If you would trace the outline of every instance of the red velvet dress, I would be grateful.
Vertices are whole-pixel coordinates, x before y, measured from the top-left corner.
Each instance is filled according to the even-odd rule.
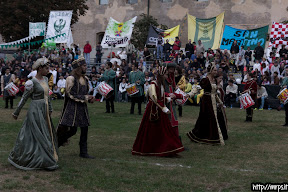
[[[155,104],[150,97],[148,103],[140,125],[136,139],[133,146],[132,153],[134,155],[139,155],[162,156],[170,156],[175,154],[184,150],[184,148],[180,140],[176,131],[172,126],[169,119],[168,115],[162,111],[159,107],[155,105]],[[157,103],[163,107],[164,107],[164,91],[163,89],[162,97],[157,99]],[[158,91],[157,87],[156,82],[151,82],[156,85],[156,90]]]
[[[227,129],[228,131],[227,120],[226,113],[224,108],[223,105],[219,105],[218,107],[217,105],[217,115],[218,123],[220,127],[222,134],[224,140],[227,140],[228,138]],[[222,88],[218,88],[219,94],[218,92],[219,97],[222,102],[223,103],[224,103],[224,99],[225,93],[223,89]]]

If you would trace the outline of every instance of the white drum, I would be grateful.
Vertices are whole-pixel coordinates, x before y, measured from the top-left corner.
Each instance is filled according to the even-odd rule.
[[[6,92],[8,92],[10,96],[14,96],[19,92],[19,88],[12,82],[10,82],[10,83],[6,85],[4,89],[8,91]]]
[[[103,81],[103,82],[100,83],[97,87],[99,93],[107,99],[111,97],[113,94],[113,90],[114,90],[110,85]]]
[[[186,97],[186,93],[181,90],[178,88],[177,88],[175,92],[175,93],[180,94],[184,97],[182,98],[184,99],[176,99],[175,101],[177,105],[181,105],[181,106],[185,104],[185,103],[188,99],[188,97],[186,98],[184,98],[185,95]]]

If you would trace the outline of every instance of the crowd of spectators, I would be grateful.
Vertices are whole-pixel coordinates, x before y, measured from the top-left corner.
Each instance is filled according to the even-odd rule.
[[[209,63],[213,62],[217,65],[218,70],[223,76],[223,84],[228,86],[226,90],[226,103],[229,107],[236,97],[238,93],[235,86],[247,82],[247,72],[253,72],[255,75],[255,79],[259,85],[280,85],[283,78],[288,76],[288,68],[286,67],[288,62],[288,48],[283,46],[276,58],[275,52],[271,52],[269,57],[264,57],[264,48],[258,44],[253,53],[248,46],[246,51],[242,45],[240,48],[236,41],[232,45],[230,50],[223,50],[219,49],[215,50],[205,47],[201,40],[196,43],[189,40],[184,49],[180,49],[182,44],[178,37],[173,45],[159,36],[159,40],[156,49],[141,48],[137,48],[129,41],[128,45],[116,53],[114,52],[109,53],[107,60],[110,60],[116,73],[115,83],[117,88],[116,100],[122,102],[127,102],[129,98],[126,93],[127,82],[132,68],[132,63],[138,63],[139,70],[143,72],[145,76],[145,81],[144,90],[148,90],[149,85],[155,78],[155,71],[160,62],[165,61],[171,61],[176,63],[181,70],[177,70],[176,76],[185,76],[186,82],[186,86],[185,91],[188,92],[193,85],[198,85],[202,78],[206,76],[207,72],[206,68]],[[51,61],[50,70],[50,80],[51,78],[50,88],[54,93],[53,98],[63,98],[65,91],[65,80],[72,70],[71,64],[74,59],[78,59],[79,55],[84,55],[88,64],[90,63],[90,53],[92,48],[87,40],[82,54],[79,47],[76,45],[71,49],[62,46],[54,50],[46,50],[44,47],[30,54],[19,51],[13,55],[13,59],[8,60],[3,58],[0,59],[1,74],[4,75],[6,68],[10,68],[11,72],[15,75],[15,83],[20,89],[19,95],[24,92],[24,85],[28,78],[35,76],[31,68],[32,64],[39,58],[45,56]],[[101,99],[96,88],[100,83],[98,80],[105,71],[105,65],[103,62],[103,50],[99,42],[96,46],[96,60],[97,65],[90,65],[91,69],[88,75],[92,89],[90,93]]]

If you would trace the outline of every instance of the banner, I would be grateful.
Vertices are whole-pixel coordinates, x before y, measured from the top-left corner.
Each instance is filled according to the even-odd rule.
[[[231,27],[226,25],[224,31],[222,40],[220,48],[222,49],[226,49],[230,50],[231,47],[234,41],[235,40],[236,40],[238,45],[242,47],[243,44],[245,51],[249,46],[251,50],[254,50],[256,46],[257,48],[257,43],[260,42],[262,47],[265,47],[265,44],[267,36],[269,26],[268,25],[263,27],[250,30],[244,30]]]
[[[135,22],[137,18],[137,16],[123,23],[121,23],[117,21],[110,17],[110,19],[105,32],[101,45],[104,48],[108,48],[112,46],[113,45],[115,45],[115,47],[126,47],[127,43],[128,45],[128,40],[130,40]]]
[[[272,46],[277,48],[279,44],[280,45],[285,45],[286,47],[288,40],[288,24],[279,23],[273,22],[272,25],[271,30],[269,43],[269,47]]]
[[[44,22],[39,22],[35,23],[29,22],[29,36],[45,36],[46,27],[46,23]]]
[[[157,37],[158,39],[159,34],[163,35],[164,40],[166,43],[166,39],[169,39],[169,43],[172,45],[174,44],[175,38],[176,37],[178,36],[179,32],[180,25],[177,26],[166,30],[165,30],[152,26],[150,26],[146,42],[147,45],[156,45]]]
[[[66,34],[65,36],[61,36],[56,39],[55,38],[55,43],[67,43],[68,39],[68,35],[69,33],[72,15],[72,11],[50,11],[49,19],[48,24],[47,32],[46,37],[47,38],[53,37],[62,34]]]
[[[207,19],[200,19],[188,14],[188,41],[190,38],[192,42],[196,42],[196,44],[198,40],[201,40],[206,50],[209,48],[215,49],[219,49],[221,41],[223,32],[224,22],[224,12],[222,13],[216,17]]]

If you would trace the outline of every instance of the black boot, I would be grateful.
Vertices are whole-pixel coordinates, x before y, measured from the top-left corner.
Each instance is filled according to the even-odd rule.
[[[95,159],[95,157],[91,156],[87,153],[87,143],[81,143],[83,144],[79,143],[80,147],[80,152],[79,156],[82,158]]]

